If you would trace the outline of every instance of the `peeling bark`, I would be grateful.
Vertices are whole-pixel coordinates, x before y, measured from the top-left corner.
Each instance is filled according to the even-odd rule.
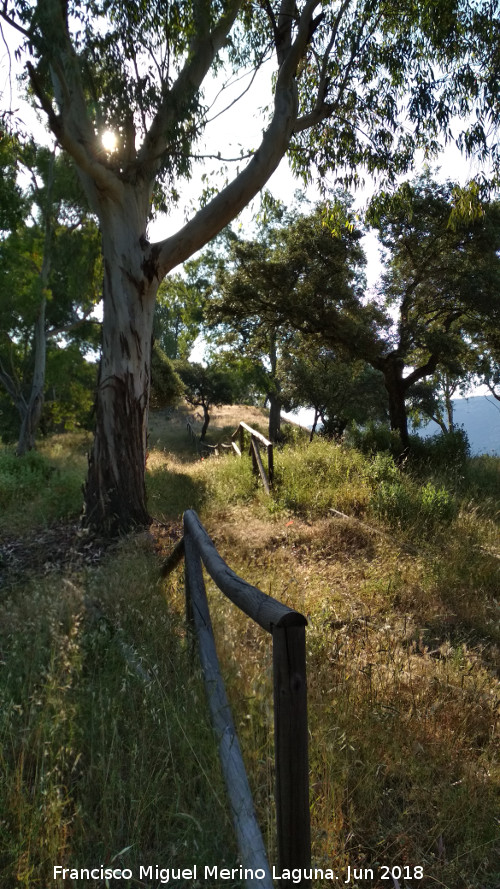
[[[145,476],[153,316],[158,280],[145,273],[144,268],[151,269],[145,262],[144,241],[145,219],[131,189],[127,204],[118,208],[113,204],[103,209],[101,219],[103,234],[103,253],[104,261],[102,354],[96,398],[96,427],[85,492],[85,525],[110,535],[149,525],[151,520],[146,505]]]

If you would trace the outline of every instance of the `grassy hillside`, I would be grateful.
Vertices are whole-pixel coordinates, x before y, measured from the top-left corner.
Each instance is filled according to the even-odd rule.
[[[56,437],[22,464],[0,451],[1,612],[3,784],[1,808],[0,885],[53,886],[51,865],[89,866],[95,862],[133,868],[155,862],[172,867],[237,861],[198,674],[189,669],[184,633],[182,567],[160,582],[158,567],[179,536],[182,510],[194,506],[229,565],[261,589],[307,614],[313,862],[345,874],[347,867],[379,869],[377,880],[352,880],[350,886],[385,886],[379,866],[423,867],[424,879],[407,881],[407,886],[496,889],[500,882],[500,781],[498,724],[500,627],[498,614],[500,461],[490,457],[435,471],[429,466],[401,474],[387,454],[371,458],[324,441],[304,442],[297,430],[287,433],[291,442],[276,454],[276,486],[269,499],[256,484],[248,458],[200,458],[185,431],[186,412],[161,413],[152,418],[148,467],[149,503],[156,522],[150,535],[134,536],[111,547],[82,535],[77,524],[85,445],[78,437]],[[273,859],[273,766],[270,644],[268,638],[208,585],[218,643],[267,846]],[[234,429],[241,418],[266,432],[265,412],[243,408],[215,410],[208,436],[213,443]],[[149,886],[134,879],[116,886]]]

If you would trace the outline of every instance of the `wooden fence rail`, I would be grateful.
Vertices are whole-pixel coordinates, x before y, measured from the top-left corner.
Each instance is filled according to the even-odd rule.
[[[231,437],[233,448],[237,455],[241,456],[245,449],[245,433],[250,434],[250,454],[252,457],[254,472],[260,474],[265,490],[269,495],[270,489],[273,485],[274,469],[274,459],[273,444],[264,437],[261,433],[241,421],[238,427]],[[260,451],[260,445],[265,447],[267,455],[267,475],[264,467]],[[239,446],[235,443],[238,438]]]
[[[276,871],[281,889],[291,889],[292,885],[309,889],[310,883],[306,875],[297,883],[297,870],[302,874],[310,868],[310,832],[305,638],[306,618],[252,586],[233,572],[219,554],[195,512],[189,509],[184,515],[184,536],[164,565],[162,574],[167,574],[184,556],[185,560],[186,610],[188,622],[195,627],[213,727],[217,738],[222,768],[228,791],[243,869],[249,869],[244,882],[253,889],[272,889],[273,883],[260,830],[257,823],[239,744],[219,668],[202,571],[202,562],[217,586],[235,605],[272,635],[273,652],[274,730],[276,783],[275,790],[278,858]],[[285,875],[293,871],[294,878]]]

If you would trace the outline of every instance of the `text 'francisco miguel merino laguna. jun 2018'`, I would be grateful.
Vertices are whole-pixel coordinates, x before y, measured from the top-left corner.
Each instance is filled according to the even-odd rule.
[[[297,884],[305,880],[328,880],[341,885],[363,880],[369,883],[378,880],[388,880],[388,886],[393,886],[395,879],[418,881],[424,878],[423,868],[419,866],[379,865],[375,868],[359,868],[348,866],[344,872],[339,872],[328,868],[286,869],[272,868],[270,875],[263,869],[249,869],[242,866],[235,868],[226,868],[215,865],[193,865],[188,868],[165,868],[158,865],[142,865],[135,869],[107,867],[103,865],[87,868],[77,868],[53,866],[53,880],[78,880],[82,881],[107,880],[130,880],[134,878],[141,880],[154,880],[161,884],[180,881],[213,884],[237,879],[242,880],[250,879],[263,880],[270,876],[273,881],[285,880]]]

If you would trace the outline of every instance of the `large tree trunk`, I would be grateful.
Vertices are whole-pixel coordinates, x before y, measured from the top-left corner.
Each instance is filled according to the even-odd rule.
[[[122,206],[110,205],[101,212],[104,268],[102,350],[96,401],[96,426],[85,491],[85,524],[101,533],[112,535],[148,525],[151,520],[146,506],[145,475],[153,314],[158,281],[145,259],[147,247],[144,236],[146,215],[141,214],[136,197],[129,190]]]
[[[407,389],[406,383],[403,377],[403,362],[394,355],[390,355],[385,360],[383,366],[379,366],[383,373],[385,386],[388,394],[389,404],[389,413],[391,429],[399,433],[404,451],[409,447],[409,443],[408,423],[405,398]]]

